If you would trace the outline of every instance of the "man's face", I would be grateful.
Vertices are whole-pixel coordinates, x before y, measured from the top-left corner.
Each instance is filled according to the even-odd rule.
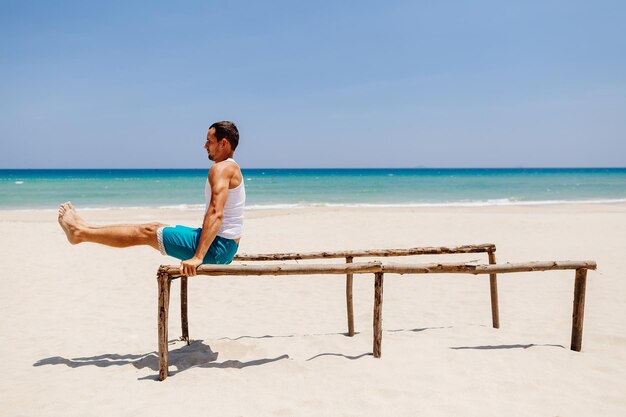
[[[213,161],[215,160],[216,155],[218,148],[219,143],[215,135],[215,128],[209,129],[204,147],[207,151],[209,159]]]

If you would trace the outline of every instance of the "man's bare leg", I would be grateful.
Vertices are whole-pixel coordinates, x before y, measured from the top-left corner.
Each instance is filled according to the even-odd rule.
[[[78,214],[70,202],[61,204],[59,208],[58,215],[58,221],[62,228],[66,234],[68,241],[72,244],[76,244],[84,242],[92,242],[114,247],[126,247],[140,245],[147,245],[159,250],[157,238],[157,232],[158,228],[166,225],[159,223],[115,225],[103,226],[92,226],[85,222]]]

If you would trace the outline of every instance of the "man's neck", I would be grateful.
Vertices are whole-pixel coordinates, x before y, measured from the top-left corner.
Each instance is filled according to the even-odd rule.
[[[229,154],[231,155],[226,155],[225,157],[217,159],[214,160],[214,163],[217,163],[225,161],[232,158],[233,156],[233,154]]]

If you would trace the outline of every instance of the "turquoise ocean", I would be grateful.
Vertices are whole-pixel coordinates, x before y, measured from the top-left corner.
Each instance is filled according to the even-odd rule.
[[[463,169],[244,169],[248,208],[278,208],[322,206],[451,206],[526,205],[587,202],[606,203],[626,202],[626,168],[464,169]],[[45,170],[33,169],[29,170],[0,170],[0,209],[54,209],[62,202],[70,200],[79,208],[158,207],[200,210],[204,209],[204,187],[207,169],[125,169]]]

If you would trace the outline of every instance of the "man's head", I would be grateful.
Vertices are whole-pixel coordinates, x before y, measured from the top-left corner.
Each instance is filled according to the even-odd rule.
[[[221,121],[212,124],[209,129],[215,129],[215,135],[218,141],[224,139],[225,139],[230,143],[232,151],[234,151],[238,145],[239,139],[239,133],[237,128],[233,122],[227,121]]]
[[[228,158],[232,156],[239,142],[239,133],[235,124],[229,121],[221,121],[212,124],[209,128],[205,145],[205,149],[207,150],[209,159],[215,161],[220,161]]]

